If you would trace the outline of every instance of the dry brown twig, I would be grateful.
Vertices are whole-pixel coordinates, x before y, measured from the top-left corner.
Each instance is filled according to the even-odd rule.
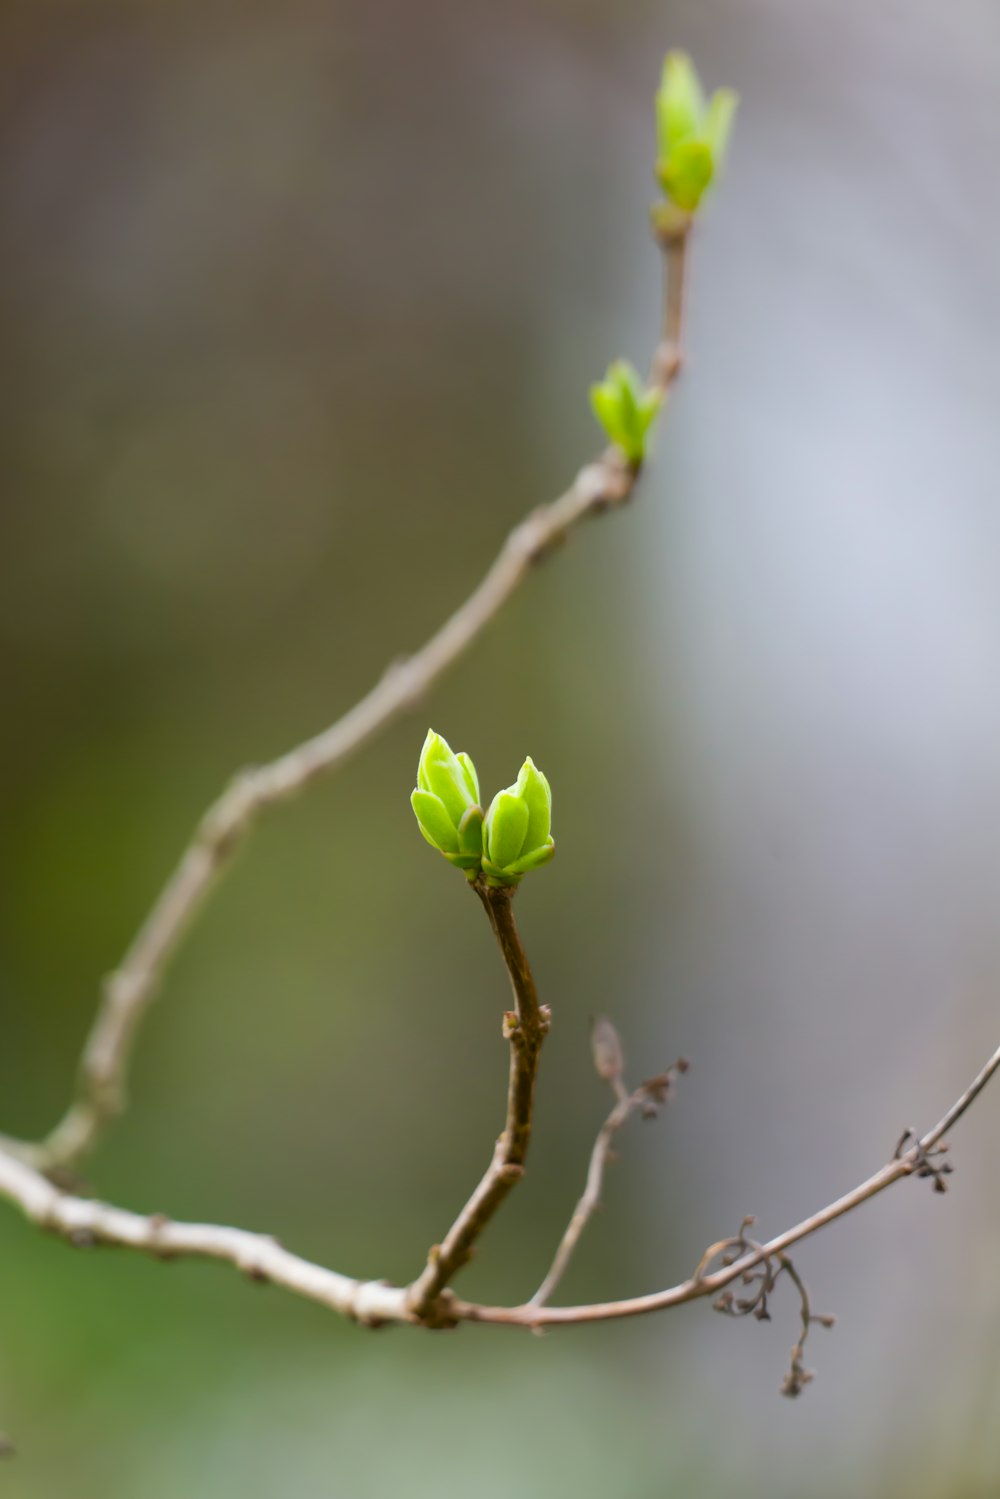
[[[738,1297],[732,1289],[723,1290],[712,1305],[715,1310],[735,1318],[750,1316],[759,1321],[770,1321],[770,1298],[783,1273],[793,1283],[798,1293],[800,1310],[800,1330],[798,1339],[791,1350],[789,1367],[781,1386],[781,1394],[795,1398],[815,1376],[803,1363],[805,1345],[813,1323],[830,1329],[836,1321],[831,1315],[813,1313],[808,1291],[792,1260],[783,1252],[769,1253],[766,1247],[749,1237],[747,1231],[755,1221],[753,1217],[746,1217],[741,1224],[738,1234],[710,1247],[703,1256],[694,1277],[702,1276],[714,1259],[719,1259],[724,1268],[749,1255],[758,1256],[755,1265],[742,1271],[738,1279],[748,1293]]]
[[[582,469],[564,496],[531,514],[510,535],[477,589],[414,656],[393,666],[360,702],[329,728],[271,763],[241,773],[207,813],[117,970],[109,976],[80,1064],[75,1097],[61,1123],[39,1144],[0,1139],[0,1194],[34,1223],[81,1247],[117,1244],[161,1259],[198,1258],[227,1262],[255,1280],[270,1282],[371,1327],[391,1322],[440,1327],[466,1322],[503,1324],[532,1330],[643,1315],[714,1295],[723,1311],[767,1316],[767,1299],[782,1273],[795,1284],[800,1296],[801,1329],[783,1392],[796,1395],[811,1376],[802,1363],[804,1341],[814,1320],[806,1289],[785,1250],[912,1174],[932,1177],[936,1191],[944,1190],[943,1137],[964,1114],[1000,1066],[1000,1048],[934,1128],[920,1138],[908,1130],[890,1161],[850,1192],[764,1244],[747,1238],[748,1219],[737,1236],[710,1247],[692,1276],[667,1289],[636,1298],[577,1306],[547,1304],[597,1204],[613,1140],[631,1113],[660,1105],[680,1064],[629,1093],[623,1080],[620,1044],[612,1027],[595,1033],[595,1061],[617,1098],[595,1141],[585,1188],[543,1283],[529,1302],[505,1308],[461,1301],[449,1288],[488,1222],[522,1174],[530,1140],[537,1061],[549,1023],[513,921],[510,890],[492,890],[480,879],[473,886],[487,913],[510,977],[516,1006],[504,1019],[511,1056],[505,1127],[486,1173],[423,1270],[408,1287],[355,1279],[291,1254],[270,1236],[220,1225],[180,1223],[159,1214],[140,1215],[66,1189],[65,1182],[124,1105],[127,1071],[140,1024],[176,950],[260,813],[329,774],[420,698],[471,645],[537,564],[586,518],[629,501],[641,470],[612,448]],[[666,392],[679,374],[690,221],[683,218],[659,234],[666,275],[664,323],[649,375],[650,386]],[[750,1290],[739,1300],[727,1289],[738,1282]]]
[[[590,1219],[599,1207],[606,1167],[613,1158],[612,1149],[617,1134],[634,1112],[647,1119],[655,1118],[668,1099],[676,1077],[688,1070],[688,1062],[681,1057],[666,1072],[644,1082],[631,1093],[624,1082],[624,1056],[617,1030],[607,1017],[600,1017],[594,1024],[592,1032],[592,1051],[597,1072],[610,1086],[616,1098],[616,1103],[598,1133],[590,1158],[584,1190],[577,1204],[549,1269],[529,1304],[539,1307],[547,1303],[562,1277]]]

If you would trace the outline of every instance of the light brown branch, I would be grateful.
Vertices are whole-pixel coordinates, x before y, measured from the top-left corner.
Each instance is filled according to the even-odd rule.
[[[688,281],[688,264],[693,222],[689,216],[681,215],[666,226],[654,227],[654,233],[661,250],[664,280],[663,305],[663,324],[660,342],[654,354],[648,378],[649,384],[666,392],[679,373],[683,360],[683,333]]]
[[[32,1166],[0,1150],[0,1196],[19,1206],[27,1219],[81,1247],[108,1245],[124,1247],[162,1259],[189,1257],[227,1262],[254,1280],[273,1283],[365,1324],[410,1320],[403,1291],[380,1282],[362,1282],[321,1267],[286,1251],[273,1237],[224,1226],[175,1222],[161,1215],[141,1215],[98,1201],[74,1196],[58,1188]]]
[[[505,1127],[497,1142],[487,1171],[442,1241],[431,1249],[425,1269],[409,1290],[409,1304],[416,1317],[426,1316],[447,1284],[471,1256],[476,1241],[511,1189],[524,1174],[524,1165],[531,1138],[536,1077],[540,1050],[549,1026],[549,1009],[539,1004],[535,982],[514,921],[512,906],[515,887],[494,888],[481,875],[473,886],[486,911],[506,965],[516,1008],[504,1016],[504,1034],[511,1046]]]
[[[555,550],[585,519],[628,502],[641,472],[612,447],[580,471],[570,488],[557,500],[534,511],[512,531],[478,587],[416,654],[394,664],[366,695],[330,727],[269,764],[244,770],[204,815],[190,843],[118,968],[105,979],[100,1005],[80,1061],[73,1103],[55,1129],[38,1145],[6,1141],[6,1148],[45,1170],[75,1166],[92,1150],[105,1125],[125,1107],[127,1073],[139,1026],[179,945],[263,810],[295,796],[322,775],[333,772],[403,713],[415,706],[482,633],[539,562]],[[669,274],[661,336],[649,382],[666,391],[680,372],[681,324],[688,230],[661,244]]]

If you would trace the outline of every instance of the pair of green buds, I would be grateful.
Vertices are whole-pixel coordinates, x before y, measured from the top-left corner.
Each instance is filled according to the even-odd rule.
[[[550,833],[552,797],[548,781],[528,757],[514,785],[497,793],[484,816],[480,800],[478,775],[471,759],[465,752],[455,754],[441,735],[429,730],[420,756],[416,786],[410,801],[424,838],[473,881],[481,872],[491,886],[516,886],[525,873],[551,860],[556,847]]]

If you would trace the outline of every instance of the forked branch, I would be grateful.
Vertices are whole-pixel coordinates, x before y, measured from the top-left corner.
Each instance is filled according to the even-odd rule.
[[[768,1257],[774,1257],[852,1211],[903,1179],[934,1173],[934,1156],[944,1149],[944,1137],[965,1114],[1000,1067],[1000,1047],[938,1123],[908,1148],[896,1151],[891,1160],[854,1189],[767,1242],[739,1257],[732,1265],[704,1274],[705,1259],[690,1278],[666,1290],[623,1300],[564,1307],[535,1306],[529,1303],[516,1307],[487,1307],[455,1301],[451,1309],[457,1318],[524,1326],[532,1328],[624,1318],[664,1310],[720,1291]],[[707,1253],[710,1260],[718,1250],[717,1246]]]
[[[397,1288],[378,1281],[356,1280],[293,1255],[272,1238],[229,1227],[175,1222],[161,1215],[144,1216],[65,1192],[33,1167],[0,1148],[0,1196],[20,1208],[29,1220],[61,1235],[76,1246],[119,1245],[163,1259],[190,1257],[228,1262],[255,1280],[269,1281],[362,1323],[376,1325],[386,1322],[419,1323],[411,1288]],[[578,1306],[555,1307],[530,1303],[505,1308],[465,1302],[444,1291],[424,1326],[454,1325],[463,1321],[501,1324],[529,1329],[586,1323],[647,1314],[718,1294],[768,1259],[779,1262],[785,1251],[905,1178],[923,1173],[945,1136],[969,1108],[1000,1066],[1000,1047],[937,1125],[852,1191],[772,1239],[754,1247],[713,1272],[705,1268],[724,1246],[714,1245],[692,1276],[671,1288],[642,1297]]]

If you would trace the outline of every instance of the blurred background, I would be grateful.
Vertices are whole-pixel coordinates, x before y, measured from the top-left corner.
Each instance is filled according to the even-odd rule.
[[[461,667],[360,759],[263,824],[173,967],[136,1053],[132,1107],[91,1164],[95,1191],[135,1208],[254,1226],[347,1273],[409,1279],[478,1176],[503,1115],[505,977],[476,902],[418,837],[407,800],[427,722],[473,753],[487,786],[507,784],[528,751],[553,779],[559,859],[521,892],[518,918],[556,1024],[546,1051],[533,1167],[461,1284],[486,1300],[530,1295],[572,1207],[607,1100],[589,1062],[589,1017],[614,1016],[638,1079],[684,1052],[694,1067],[658,1124],[633,1124],[564,1291],[572,1301],[670,1285],[748,1212],[767,1236],[824,1204],[884,1161],[904,1126],[932,1124],[996,1045],[1000,1006],[1000,432],[998,428],[1000,15],[991,0],[507,0],[200,1],[7,0],[0,13],[0,451],[0,827],[0,1129],[35,1136],[60,1115],[97,995],[204,807],[238,766],[275,755],[333,719],[463,598],[521,514],[558,491],[597,445],[585,390],[616,354],[645,365],[659,318],[659,269],[645,221],[653,190],[651,101],[665,49],[688,47],[706,80],[743,94],[729,173],[696,243],[687,370],[636,505],[590,527],[531,581]],[[71,1252],[0,1207],[0,1424],[20,1449],[0,1478],[15,1499],[319,1496],[697,1496],[982,1499],[1000,1490],[997,1085],[957,1131],[951,1193],[905,1185],[798,1250],[817,1308],[839,1316],[807,1349],[820,1378],[797,1403],[777,1395],[797,1326],[794,1296],[779,1292],[771,1324],[731,1323],[701,1305],[631,1323],[531,1337],[496,1329],[371,1334],[216,1267]]]

